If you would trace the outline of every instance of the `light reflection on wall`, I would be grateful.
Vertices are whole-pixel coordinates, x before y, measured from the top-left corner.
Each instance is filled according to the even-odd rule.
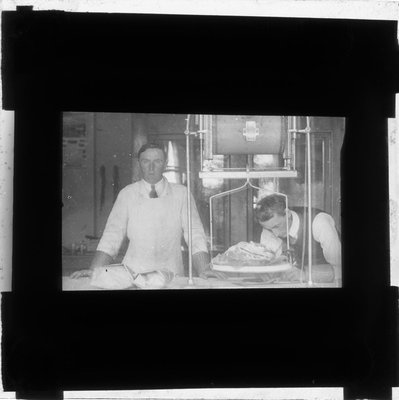
[[[214,155],[212,160],[204,160],[203,170],[205,171],[218,170],[223,168],[224,166],[224,156],[222,155]],[[215,189],[222,188],[224,180],[220,178],[204,178],[202,183],[204,188],[209,189]]]
[[[181,183],[181,175],[179,172],[171,171],[165,171],[163,174],[165,178],[166,178],[168,182],[173,183]]]
[[[179,161],[178,150],[177,146],[172,141],[168,141],[167,148],[167,166],[165,171],[163,175],[169,182],[181,184],[182,182],[182,175],[180,169]]]
[[[257,201],[266,196],[274,192],[278,191],[278,180],[275,178],[260,178],[258,185],[261,189],[254,198],[254,202],[253,207],[255,208]],[[279,161],[278,156],[269,154],[259,154],[254,156],[253,161],[255,169],[268,169],[275,168],[279,166]]]

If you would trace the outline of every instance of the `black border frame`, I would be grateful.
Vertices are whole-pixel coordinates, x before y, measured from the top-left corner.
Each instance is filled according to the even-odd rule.
[[[398,52],[396,40],[397,22],[244,17],[154,15],[84,14],[53,11],[38,12],[23,8],[2,14],[4,109],[15,110],[14,222],[13,241],[13,292],[2,294],[3,344],[3,389],[15,391],[20,398],[62,398],[62,390],[148,389],[153,388],[344,386],[346,397],[391,398],[391,386],[398,386],[397,289],[389,286],[389,239],[387,117],[394,117],[394,95],[398,88]],[[341,155],[343,270],[344,288],[329,290],[226,290],[69,293],[61,291],[61,111],[96,111],[345,116],[347,130]]]

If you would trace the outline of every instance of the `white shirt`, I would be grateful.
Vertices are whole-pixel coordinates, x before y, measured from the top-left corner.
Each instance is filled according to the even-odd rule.
[[[334,219],[328,213],[321,212],[314,217],[312,224],[312,232],[314,240],[320,243],[322,248],[324,257],[329,264],[337,267],[341,266],[341,244],[335,225]],[[295,211],[290,210],[293,219],[289,231],[289,235],[295,240],[297,239],[299,227],[299,217]]]
[[[292,218],[292,220],[291,225],[289,231],[289,236],[296,240],[298,235],[299,225],[299,217],[297,213],[291,210],[290,211]]]

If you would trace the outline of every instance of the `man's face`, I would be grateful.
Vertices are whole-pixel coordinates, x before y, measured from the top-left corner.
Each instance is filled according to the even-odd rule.
[[[260,225],[266,229],[267,229],[272,232],[275,236],[282,238],[283,238],[287,236],[287,225],[286,218],[284,215],[280,215],[275,213],[273,217],[270,219],[266,221],[260,222]]]
[[[143,175],[144,180],[151,184],[155,184],[161,180],[165,167],[165,159],[162,150],[154,148],[156,149],[148,149],[140,154],[139,164]]]

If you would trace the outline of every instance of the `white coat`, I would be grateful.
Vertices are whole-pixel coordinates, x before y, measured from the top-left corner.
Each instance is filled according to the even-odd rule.
[[[117,198],[110,214],[97,250],[102,251],[113,257],[117,255],[125,237],[129,240],[128,248],[122,262],[135,273],[144,273],[156,270],[166,269],[183,276],[184,271],[182,258],[181,245],[182,235],[188,242],[187,191],[185,186],[178,184],[170,183],[164,178],[165,182],[164,189],[159,198],[149,198],[149,193],[143,180],[129,185],[122,189]],[[202,251],[207,252],[206,236],[193,198],[191,195],[192,207],[192,234],[193,254]]]

